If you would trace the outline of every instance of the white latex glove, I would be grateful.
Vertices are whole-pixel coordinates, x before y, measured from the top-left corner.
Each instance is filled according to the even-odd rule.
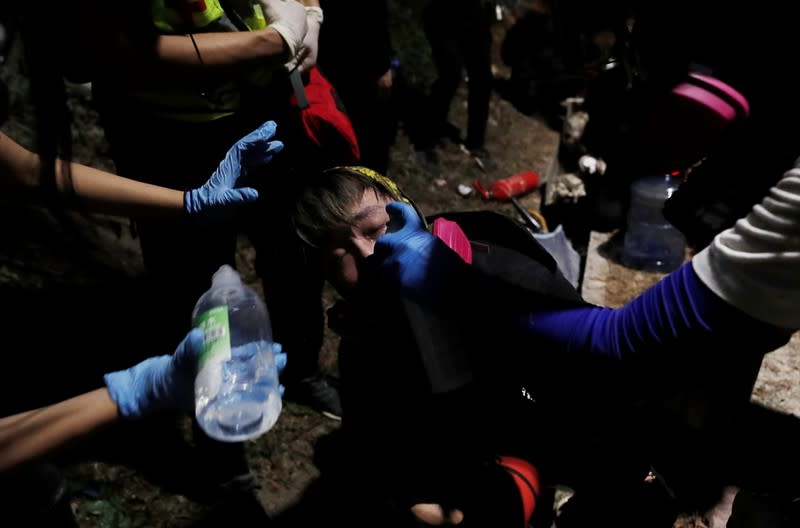
[[[297,61],[299,61],[299,70],[302,72],[311,68],[317,63],[319,34],[323,18],[323,12],[320,7],[312,6],[305,7],[307,18],[307,32],[297,56]]]
[[[290,55],[295,58],[303,43],[307,30],[306,13],[305,6],[296,0],[259,0],[269,27],[277,31],[285,41],[289,49]]]

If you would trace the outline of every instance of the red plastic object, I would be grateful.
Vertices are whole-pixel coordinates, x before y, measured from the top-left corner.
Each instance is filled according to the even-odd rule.
[[[466,235],[456,222],[441,217],[434,220],[432,227],[432,233],[439,238],[452,249],[468,264],[472,264],[472,247]]]
[[[502,467],[513,477],[514,481],[519,489],[525,516],[525,526],[529,522],[536,506],[537,501],[540,494],[540,481],[537,469],[529,462],[520,458],[509,456],[500,456],[497,464]]]
[[[500,201],[507,201],[513,198],[527,193],[537,188],[540,182],[538,174],[533,171],[525,171],[495,182],[490,185],[488,189],[484,188],[480,182],[476,180],[473,184],[473,188],[481,195],[484,200],[492,199]]]

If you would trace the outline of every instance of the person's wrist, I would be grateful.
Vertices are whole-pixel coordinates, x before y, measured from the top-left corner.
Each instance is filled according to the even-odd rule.
[[[295,30],[289,26],[279,23],[273,23],[269,27],[278,33],[283,40],[288,50],[288,54],[290,57],[294,57],[303,39],[298,40],[298,36]]]
[[[168,367],[171,356],[156,356],[148,359],[128,369],[105,374],[103,378],[111,398],[117,406],[119,414],[126,419],[138,419],[155,411],[157,402],[151,401],[156,372],[164,372]]]
[[[183,201],[183,207],[185,212],[191,216],[193,216],[200,212],[200,206],[197,197],[198,189],[191,189],[184,192]]]
[[[269,67],[277,66],[284,63],[290,56],[290,48],[281,34],[271,26],[255,31],[251,32],[257,40],[257,44],[262,50],[259,55],[264,59]]]

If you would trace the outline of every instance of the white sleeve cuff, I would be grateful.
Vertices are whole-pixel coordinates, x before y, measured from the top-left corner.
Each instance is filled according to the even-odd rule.
[[[699,278],[716,294],[729,303],[755,318],[783,328],[800,329],[800,167],[786,172],[783,178],[771,189],[769,195],[756,205],[746,217],[737,221],[736,225],[717,235],[709,246],[698,253],[693,259],[693,266]]]
[[[305,6],[306,13],[308,18],[313,20],[317,22],[320,26],[324,21],[323,11],[320,7],[316,6]]]

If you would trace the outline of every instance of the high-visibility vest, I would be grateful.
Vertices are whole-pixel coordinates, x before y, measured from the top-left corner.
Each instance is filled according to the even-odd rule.
[[[151,7],[152,19],[157,28],[166,33],[184,33],[190,31],[201,31],[222,18],[225,12],[218,0],[151,0]],[[268,25],[259,2],[250,0],[234,2],[232,8],[250,30],[261,29]]]
[[[209,81],[203,85],[158,87],[151,90],[139,89],[127,94],[143,105],[152,109],[153,113],[162,117],[189,122],[200,122],[214,120],[231,115],[239,108],[241,96],[239,83],[228,81],[214,83],[210,75]],[[218,0],[151,0],[151,18],[156,28],[163,34],[180,34],[210,32],[237,31],[237,27],[229,21],[229,17],[238,17],[251,30],[262,29],[268,25],[260,4],[257,0],[233,0],[231,9],[236,13],[226,13]],[[262,72],[254,72],[251,80],[262,85],[268,82],[269,76]]]

